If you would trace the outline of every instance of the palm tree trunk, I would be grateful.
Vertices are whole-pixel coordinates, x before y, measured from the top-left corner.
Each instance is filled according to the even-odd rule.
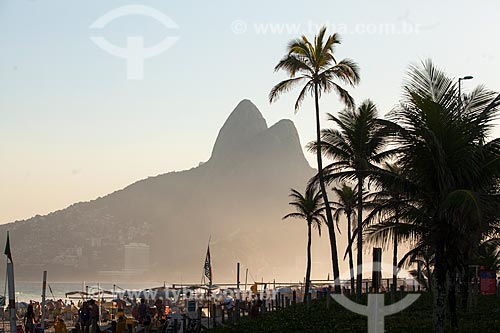
[[[427,290],[431,292],[432,292],[434,283],[433,279],[433,275],[431,269],[431,263],[428,255],[426,255],[425,258],[426,269],[427,277]]]
[[[316,122],[317,146],[317,156],[318,178],[322,195],[325,206],[330,243],[333,270],[333,274],[335,282],[335,292],[340,294],[340,276],[338,258],[337,246],[334,223],[326,189],[325,186],[323,172],[321,146],[321,127],[320,122],[319,99],[318,85],[315,83],[315,100]]]
[[[348,230],[348,246],[349,264],[350,271],[351,287],[351,293],[354,292],[355,288],[354,269],[353,265],[353,261],[352,246],[349,246],[349,244],[352,238],[352,231],[351,218],[351,214],[347,214]]]
[[[307,264],[305,280],[305,290],[303,300],[304,303],[307,304],[309,295],[310,284],[311,264],[311,247],[312,237],[311,235],[312,223],[308,221],[308,233],[307,254]]]
[[[446,301],[445,303],[446,295],[446,265],[444,255],[444,245],[440,244],[436,249],[435,258],[435,279],[433,297],[433,333],[444,333],[445,329],[445,309]]]
[[[469,294],[469,286],[471,278],[469,266],[466,266],[464,271],[462,275],[461,297],[462,310],[465,311],[463,312],[467,311],[468,298]]]
[[[362,291],[362,278],[363,270],[362,265],[363,267],[362,260],[363,262],[362,255],[362,222],[363,200],[363,182],[364,180],[362,176],[358,176],[358,198],[357,203],[358,207],[357,238],[357,271],[356,294],[356,300],[359,301],[361,297]]]
[[[449,312],[450,316],[450,320],[452,332],[457,332],[458,330],[457,306],[456,293],[456,275],[454,272],[450,272],[449,275],[448,299]]]
[[[397,283],[398,267],[397,269],[398,261],[398,248],[397,233],[396,235],[398,225],[399,223],[399,210],[397,206],[396,208],[395,225],[395,227],[393,235],[393,281],[392,292],[394,296],[395,296],[397,289]]]

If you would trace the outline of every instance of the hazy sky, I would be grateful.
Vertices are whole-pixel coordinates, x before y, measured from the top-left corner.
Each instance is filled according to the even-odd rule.
[[[132,1],[0,0],[0,6],[0,191],[0,224],[63,208],[74,202],[94,199],[148,176],[192,167],[209,158],[218,130],[239,100],[249,98],[258,106],[270,125],[282,118],[290,118],[296,123],[303,145],[314,138],[314,121],[310,102],[295,116],[292,111],[295,92],[271,106],[267,101],[268,92],[285,74],[273,74],[273,67],[284,53],[287,42],[303,33],[313,35],[323,23],[342,34],[343,42],[337,49],[338,58],[351,57],[361,66],[362,84],[352,92],[358,102],[367,97],[373,99],[384,114],[399,100],[401,83],[408,64],[429,57],[455,76],[473,75],[475,80],[464,82],[464,90],[469,90],[476,84],[483,83],[494,90],[500,90],[498,33],[500,29],[498,0],[468,1],[313,1],[253,1]],[[167,36],[178,37],[177,41],[160,55],[144,60],[143,80],[127,80],[126,60],[107,53],[90,40],[90,36],[101,36],[119,47],[126,46],[128,36],[143,36],[146,47],[156,45]],[[152,17],[131,15],[118,18],[101,29],[88,29],[93,22],[115,8],[139,3],[159,11],[174,21],[178,28],[168,28]],[[341,108],[336,98],[332,96],[322,99],[322,111],[335,112]]]

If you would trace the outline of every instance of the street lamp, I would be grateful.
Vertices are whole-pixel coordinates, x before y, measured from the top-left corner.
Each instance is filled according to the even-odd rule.
[[[468,75],[470,76],[465,76],[458,79],[458,92],[460,105],[462,104],[461,87],[461,81],[464,80],[468,80],[473,79],[473,76]]]

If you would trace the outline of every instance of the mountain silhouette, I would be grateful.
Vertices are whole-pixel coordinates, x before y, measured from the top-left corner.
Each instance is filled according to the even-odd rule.
[[[295,276],[300,279],[303,273],[305,248],[305,222],[285,222],[280,219],[291,209],[288,205],[290,188],[303,189],[307,181],[315,172],[306,161],[296,129],[292,121],[282,120],[269,127],[257,107],[250,100],[242,100],[231,113],[219,132],[209,160],[189,170],[167,173],[141,180],[113,193],[88,202],[81,202],[52,213],[0,226],[2,232],[10,230],[12,251],[16,265],[16,275],[37,280],[44,268],[60,279],[105,278],[100,271],[118,271],[124,268],[124,244],[143,243],[150,246],[150,270],[143,277],[151,280],[196,282],[200,281],[208,239],[212,238],[211,247],[214,282],[230,282],[235,280],[234,270],[238,260],[254,276],[264,276],[268,279]]]

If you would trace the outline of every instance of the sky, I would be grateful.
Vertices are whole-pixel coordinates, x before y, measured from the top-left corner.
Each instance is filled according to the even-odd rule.
[[[292,112],[296,90],[270,106],[267,96],[273,85],[285,78],[285,73],[274,73],[273,68],[284,54],[288,41],[303,34],[313,36],[323,24],[332,32],[340,33],[343,41],[336,51],[338,58],[352,58],[361,68],[361,84],[350,91],[358,103],[370,97],[383,115],[399,101],[404,76],[409,64],[430,58],[454,77],[473,75],[475,79],[462,83],[466,92],[481,83],[496,91],[500,91],[498,33],[500,4],[497,0],[469,1],[317,1],[313,2],[297,1],[139,1],[0,0],[0,224],[53,212],[76,202],[92,200],[124,187],[140,179],[170,171],[188,169],[208,160],[219,129],[238,102],[245,98],[253,100],[270,125],[286,117],[294,121],[303,145],[314,139],[314,118],[311,101],[306,101],[297,115]],[[147,49],[166,41],[170,44],[152,57],[144,59],[137,53],[127,52],[128,60],[112,54],[94,42],[90,37],[102,37],[119,49],[142,41]],[[321,99],[322,112],[337,112],[342,108],[336,97],[332,95]],[[104,25],[92,24],[104,15],[117,10],[128,15],[112,18]],[[143,64],[142,70],[127,68],[127,63]],[[314,165],[313,155],[305,151],[307,159]]]

